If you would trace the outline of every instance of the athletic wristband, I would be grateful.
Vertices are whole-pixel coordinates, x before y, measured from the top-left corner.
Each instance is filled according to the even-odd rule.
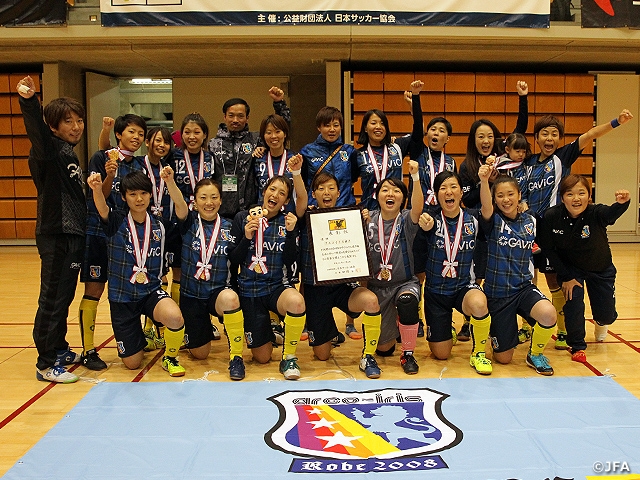
[[[613,118],[610,123],[612,127],[612,128],[616,128],[621,125],[618,120],[617,118]]]
[[[412,175],[411,173],[411,178],[414,182],[418,182],[419,180],[419,173],[413,173]]]
[[[293,176],[301,175],[301,169],[299,170],[292,170],[291,172]]]

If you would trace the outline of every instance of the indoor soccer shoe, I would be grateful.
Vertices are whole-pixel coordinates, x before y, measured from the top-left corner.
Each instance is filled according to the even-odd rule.
[[[69,349],[65,350],[59,351],[56,352],[56,359],[54,365],[57,366],[66,366],[78,363],[81,361],[81,355],[74,352]]]
[[[309,335],[307,330],[306,327],[302,330],[304,331],[301,333],[300,341],[306,341],[309,339]]]
[[[485,375],[490,375],[492,372],[492,365],[491,360],[487,359],[484,352],[480,352],[470,356],[470,366],[474,368],[478,374]]]
[[[91,370],[98,371],[103,370],[107,368],[107,364],[101,359],[95,349],[93,349],[82,355],[81,360],[82,365]]]
[[[457,334],[457,341],[465,342],[470,340],[471,335],[470,332],[470,324],[466,322],[464,322],[460,330]]]
[[[162,368],[169,373],[170,376],[174,377],[185,376],[185,369],[179,363],[177,358],[169,356],[164,356],[162,360]]]
[[[234,357],[229,363],[229,375],[232,380],[241,380],[245,378],[245,366],[242,357],[238,356],[234,356]]]
[[[360,360],[359,369],[364,372],[367,377],[371,379],[375,379],[380,377],[381,371],[375,359],[372,355],[367,354]]]
[[[276,324],[272,324],[271,326],[275,338],[274,342],[275,346],[282,345],[284,344],[284,328],[280,325]]]
[[[418,373],[419,367],[415,358],[411,353],[406,355],[403,353],[400,357],[400,362],[403,369],[406,374],[410,375]]]
[[[596,322],[594,326],[594,333],[596,342],[603,342],[606,338],[608,331],[608,325],[600,325]]]
[[[212,324],[212,338],[215,342],[216,341],[221,339],[221,335],[219,329],[215,326],[217,325]]]
[[[148,344],[142,349],[146,352],[149,352],[158,349],[162,349],[165,347],[164,338],[158,336],[156,329],[153,326],[152,328],[143,330],[143,333]]]
[[[346,339],[344,335],[340,332],[338,332],[338,335],[332,339],[332,344],[334,347],[340,345],[338,344],[344,343]]]
[[[535,369],[536,373],[547,376],[550,376],[554,374],[553,368],[549,365],[548,360],[543,354],[535,355],[531,355],[531,353],[528,353],[526,359],[526,364],[531,367]]]
[[[42,370],[36,369],[36,379],[40,381],[47,381],[57,383],[64,383],[64,384],[77,382],[76,381],[80,378],[72,373],[67,371],[64,367],[60,366],[55,366]]]
[[[572,361],[578,362],[581,363],[586,363],[587,361],[586,353],[582,350],[575,351],[577,352],[572,353],[571,357]]]
[[[280,374],[281,372],[286,380],[296,380],[300,378],[300,370],[297,361],[296,357],[281,360],[279,366]]]
[[[352,339],[357,340],[362,339],[362,333],[358,332],[354,324],[346,324],[345,327],[345,332],[348,337]]]
[[[558,350],[565,350],[569,347],[566,341],[566,332],[558,331],[555,342],[555,349]]]
[[[424,337],[425,334],[424,329],[424,322],[421,318],[419,321],[418,328],[417,337]]]
[[[529,341],[531,337],[531,328],[529,324],[525,322],[524,322],[522,328],[518,330],[518,341],[520,345]]]

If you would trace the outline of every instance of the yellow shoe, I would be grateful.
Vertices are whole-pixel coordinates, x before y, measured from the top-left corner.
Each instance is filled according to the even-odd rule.
[[[470,355],[470,366],[474,368],[478,374],[486,375],[490,375],[492,372],[492,365],[490,360],[486,358],[485,353],[480,352],[475,355]]]
[[[452,344],[454,347],[457,343],[457,334],[455,330],[455,327],[452,326],[451,328],[452,334]]]
[[[558,331],[556,336],[555,345],[555,349],[558,350],[566,350],[568,347],[568,343],[567,345],[566,338],[567,332],[565,331]]]
[[[170,376],[174,377],[185,376],[185,369],[179,363],[177,357],[164,356],[162,360],[162,368],[168,372]]]

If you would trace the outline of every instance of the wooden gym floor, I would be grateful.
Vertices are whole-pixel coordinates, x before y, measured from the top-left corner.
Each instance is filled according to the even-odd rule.
[[[200,379],[212,381],[230,382],[227,372],[228,354],[226,338],[214,343],[211,355],[204,361],[197,361],[182,352],[181,363],[187,368],[187,376],[180,378],[170,378],[160,365],[161,351],[147,353],[142,370],[128,371],[118,358],[109,319],[109,309],[105,293],[99,307],[94,343],[109,366],[106,371],[94,372],[76,366],[74,371],[82,380],[72,385],[57,385],[35,381],[36,352],[32,338],[32,324],[37,305],[39,281],[39,259],[35,247],[0,247],[0,290],[1,294],[0,339],[0,438],[0,477],[9,469],[62,418],[77,404],[96,382],[175,382]],[[609,375],[630,392],[640,399],[640,381],[637,374],[640,357],[640,244],[612,244],[615,265],[619,269],[616,287],[619,318],[611,328],[605,342],[595,344],[591,320],[587,327],[588,365],[571,362],[568,352],[554,350],[551,342],[545,351],[558,376],[582,376]],[[357,368],[362,341],[347,339],[345,343],[334,350],[333,358],[326,362],[315,360],[308,345],[301,343],[298,351],[303,379],[353,378],[368,382]],[[417,357],[421,372],[410,378],[480,378],[469,366],[470,343],[459,342],[454,348],[450,359],[442,362],[433,358],[424,339],[418,339]],[[536,374],[524,364],[525,346],[517,349],[511,365],[494,365],[493,377],[528,377]],[[244,350],[248,377],[242,382],[270,380],[283,381],[275,361],[265,366],[251,363],[249,351]],[[80,352],[80,334],[78,326],[78,307],[83,287],[79,283],[76,298],[70,310],[68,339],[75,350]],[[406,379],[397,356],[378,359],[385,379]],[[337,313],[339,329],[343,329],[343,313]],[[457,313],[454,317],[457,331],[461,323],[461,318]],[[273,359],[278,359],[281,350],[274,350]],[[542,279],[541,290],[549,293]],[[362,388],[373,388],[372,383]]]

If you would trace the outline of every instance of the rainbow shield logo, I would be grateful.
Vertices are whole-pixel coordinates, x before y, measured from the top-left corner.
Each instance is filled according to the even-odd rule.
[[[278,423],[265,435],[265,441],[270,447],[288,453],[307,457],[354,460],[371,459],[393,459],[422,456],[449,449],[462,441],[462,432],[444,417],[441,410],[442,401],[449,395],[429,389],[397,389],[390,388],[363,392],[346,392],[330,390],[302,391],[287,391],[269,398],[279,409]]]

